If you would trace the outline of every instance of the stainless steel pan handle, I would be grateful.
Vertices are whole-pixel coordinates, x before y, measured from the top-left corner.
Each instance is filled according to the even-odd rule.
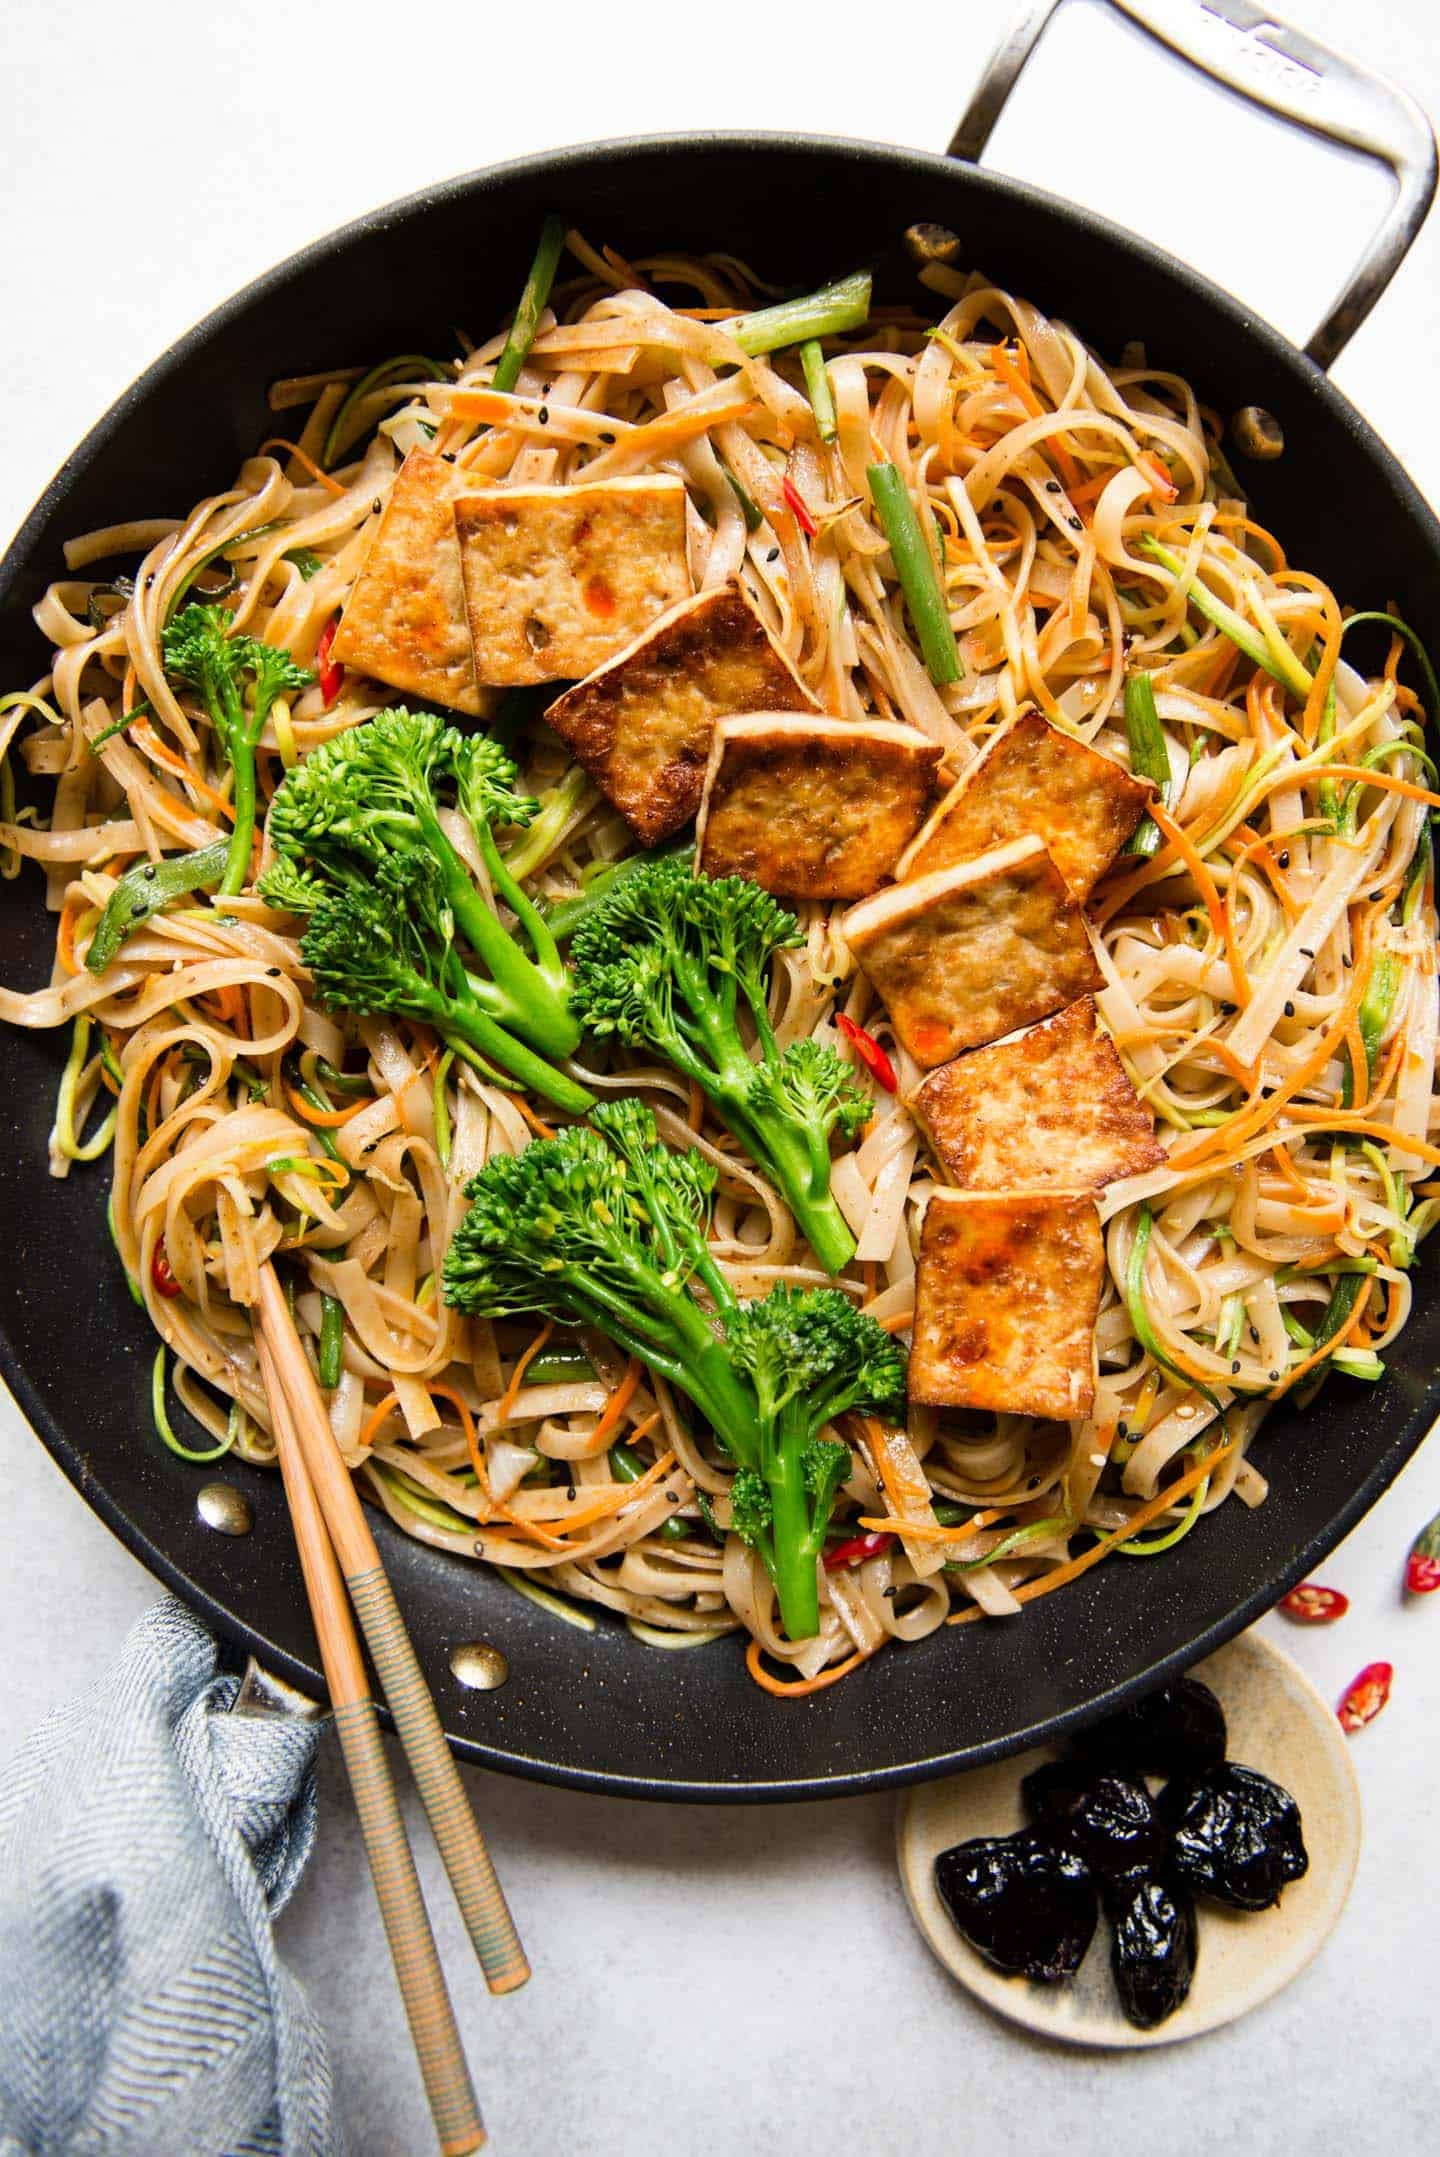
[[[1437,188],[1436,138],[1427,117],[1408,94],[1246,0],[1104,0],[1106,4],[1195,68],[1273,113],[1327,140],[1361,151],[1389,167],[1396,184],[1393,202],[1346,284],[1304,349],[1321,369],[1330,366],[1383,293],[1425,220]],[[1032,0],[993,53],[948,147],[948,155],[977,163],[1012,90],[1061,0]]]

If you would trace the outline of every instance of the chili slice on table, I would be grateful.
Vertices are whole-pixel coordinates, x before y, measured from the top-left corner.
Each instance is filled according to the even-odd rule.
[[[893,1094],[898,1091],[898,1079],[893,1064],[884,1050],[874,1037],[844,1014],[836,1014],[836,1027],[853,1046],[862,1064],[886,1091]]]
[[[1341,1726],[1348,1734],[1356,1732],[1375,1719],[1389,1700],[1393,1676],[1393,1665],[1385,1661],[1376,1661],[1365,1666],[1351,1682],[1342,1696],[1337,1711]]]
[[[1349,1608],[1349,1600],[1342,1592],[1313,1582],[1304,1582],[1283,1597],[1278,1606],[1279,1610],[1293,1621],[1305,1624],[1326,1624],[1335,1622],[1346,1614]]]
[[[338,629],[340,616],[336,613],[327,621],[318,641],[315,654],[316,670],[324,707],[328,710],[338,697],[345,681],[345,667],[339,663],[332,661],[329,656]]]
[[[1425,1595],[1440,1591],[1440,1515],[1436,1515],[1418,1534],[1408,1554],[1405,1575],[1405,1588],[1410,1595]]]

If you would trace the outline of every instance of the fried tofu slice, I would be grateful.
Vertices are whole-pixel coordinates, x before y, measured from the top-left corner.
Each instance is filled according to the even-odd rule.
[[[1087,1191],[973,1193],[937,1189],[928,1202],[921,1230],[913,1343],[909,1364],[909,1398],[918,1404],[1069,1420],[1089,1413],[1095,1390],[1094,1332],[1105,1271],[1104,1243],[1096,1205]]]
[[[1155,790],[1149,781],[1134,777],[1112,759],[1065,734],[1037,714],[1029,712],[1000,732],[961,776],[898,867],[901,878],[917,877],[971,859],[1023,836],[1034,835],[1043,840],[1060,872],[1082,905],[1138,824]]]
[[[495,704],[475,683],[452,504],[466,484],[465,476],[441,458],[417,449],[407,455],[395,478],[368,555],[343,612],[332,646],[332,659],[404,692],[473,716],[481,716]]]
[[[655,846],[692,820],[698,811],[717,718],[724,713],[816,711],[817,706],[738,584],[732,581],[701,593],[666,611],[642,634],[549,707],[546,717],[644,844]]]
[[[680,478],[665,475],[621,478],[571,486],[506,486],[467,492],[456,500],[454,514],[477,682],[503,687],[584,678],[622,649],[692,590],[686,551],[686,490]]]
[[[699,865],[708,876],[744,876],[776,895],[795,900],[861,899],[879,888],[924,817],[941,752],[923,733],[904,724],[764,713],[723,718],[716,727],[697,835]]]
[[[1026,838],[965,863],[890,888],[850,909],[840,924],[853,955],[884,1001],[902,1044],[927,1069],[1046,1016],[1103,985],[1080,908],[1039,838]]]
[[[952,1184],[968,1190],[1073,1188],[1099,1190],[1109,1182],[1156,1167],[1167,1158],[1150,1112],[1137,1095],[1111,1038],[1099,1027],[1094,999],[1086,996],[1019,1037],[974,1050],[932,1072],[916,1090],[909,1104]]]

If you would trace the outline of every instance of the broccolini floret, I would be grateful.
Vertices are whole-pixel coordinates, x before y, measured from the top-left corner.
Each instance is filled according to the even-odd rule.
[[[723,1121],[785,1197],[821,1265],[836,1274],[854,1257],[855,1240],[830,1191],[830,1133],[854,1137],[870,1114],[872,1103],[836,1051],[808,1039],[779,1050],[768,1013],[769,970],[774,953],[803,941],[797,920],[762,888],[739,877],[711,880],[695,873],[683,858],[655,858],[617,884],[597,910],[582,921],[571,944],[575,1008],[589,1031],[653,1049],[699,1085]],[[747,1018],[756,1038],[753,1056],[740,1028]]]
[[[256,811],[255,754],[266,722],[278,698],[304,690],[315,677],[295,662],[287,649],[267,645],[251,635],[232,635],[234,615],[219,606],[194,603],[184,607],[163,632],[162,647],[166,674],[199,697],[234,776],[232,801],[235,817],[224,874],[217,888],[221,896],[240,892],[249,880]]]
[[[516,791],[517,767],[501,747],[484,734],[465,735],[433,714],[396,708],[331,739],[286,776],[271,807],[267,829],[277,860],[261,879],[260,893],[275,905],[291,908],[296,895],[293,870],[320,882],[372,877],[385,864],[430,857],[455,925],[489,978],[471,977],[472,995],[493,1020],[549,1059],[568,1056],[579,1042],[580,1028],[569,1007],[567,974],[552,932],[503,859],[495,835],[496,827],[525,826],[537,813],[534,799]],[[500,921],[444,826],[446,811],[469,824],[492,892],[511,909],[530,953]]]
[[[652,1111],[632,1097],[599,1105],[589,1127],[575,1127],[488,1164],[468,1187],[472,1205],[449,1247],[444,1274],[446,1300],[463,1311],[489,1315],[539,1314],[594,1326],[688,1396],[709,1422],[737,1470],[731,1494],[735,1531],[756,1548],[776,1585],[784,1626],[792,1639],[812,1637],[819,1624],[817,1562],[838,1489],[849,1471],[849,1449],[819,1435],[828,1421],[852,1408],[887,1406],[904,1387],[904,1356],[876,1322],[857,1312],[841,1291],[776,1289],[761,1301],[741,1303],[706,1246],[715,1172],[699,1153],[673,1154],[661,1143]]]
[[[310,905],[300,953],[322,1000],[337,1007],[367,1013],[394,1013],[430,1025],[452,1049],[488,1076],[501,1071],[573,1114],[583,1114],[593,1105],[591,1094],[496,1021],[484,997],[491,984],[473,980],[459,957],[443,868],[427,853],[417,848],[378,859],[368,880],[355,875],[322,877],[323,892]],[[274,903],[299,905],[313,896],[288,867]]]

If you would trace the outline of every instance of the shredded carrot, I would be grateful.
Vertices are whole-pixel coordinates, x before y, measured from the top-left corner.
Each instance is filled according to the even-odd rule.
[[[1150,813],[1165,838],[1184,863],[1199,891],[1213,930],[1224,945],[1236,993],[1236,1002],[1243,1006],[1250,1001],[1251,992],[1248,977],[1235,937],[1233,921],[1201,856],[1186,832],[1156,800],[1150,804]]]
[[[1025,1602],[1038,1598],[1078,1577],[1185,1497],[1237,1450],[1241,1442],[1237,1436],[1220,1446],[1140,1508],[1124,1526],[1107,1535],[1086,1552],[1038,1578],[1021,1584],[1012,1591],[1018,1601]],[[972,1622],[985,1615],[977,1606],[951,1615],[945,1622],[950,1625]]]
[[[913,1539],[944,1543],[957,1543],[966,1541],[975,1533],[1005,1517],[1010,1508],[996,1508],[977,1512],[969,1522],[944,1527],[938,1523],[915,1523],[891,1515],[859,1517],[857,1526],[873,1533],[886,1532]]]
[[[1415,1154],[1434,1165],[1440,1165],[1440,1149],[1410,1134],[1401,1132],[1392,1125],[1352,1115],[1346,1112],[1300,1106],[1292,1108],[1291,1113],[1296,1122],[1323,1129],[1348,1133],[1352,1132],[1371,1137],[1398,1150]]]
[[[697,408],[693,401],[635,428],[619,445],[627,458],[638,457],[644,461],[670,454],[673,450],[722,425],[744,422],[761,408],[756,400],[737,397]]]
[[[364,1097],[340,1109],[325,1111],[314,1109],[286,1080],[285,1090],[294,1111],[303,1121],[314,1126],[331,1128],[342,1126],[363,1110],[374,1106],[374,1096]]]
[[[82,893],[79,907],[73,907],[68,894],[58,920],[56,952],[59,963],[67,974],[75,977],[82,971],[74,950],[74,937],[77,919],[87,904]]]
[[[1008,347],[1001,342],[990,348],[988,355],[997,376],[1016,396],[1026,410],[1034,417],[1048,417],[1045,408],[1031,387],[1028,378],[1028,358],[1022,346],[1017,346],[1016,356],[1012,358]],[[1062,435],[1055,435],[1047,443],[1068,490],[1080,484],[1080,471],[1068,443]]]
[[[1409,799],[1421,801],[1434,808],[1440,809],[1440,795],[1381,770],[1346,764],[1327,764],[1306,773],[1305,777],[1318,776],[1344,778],[1400,794]]]
[[[215,789],[178,753],[162,740],[144,718],[135,722],[130,731],[130,739],[154,761],[179,778],[196,793],[208,802],[213,809],[233,824],[235,817],[233,805],[226,796]]]
[[[523,1352],[517,1361],[508,1384],[497,1405],[496,1420],[497,1427],[504,1427],[513,1420],[516,1400],[522,1387],[525,1371],[554,1331],[553,1321],[545,1320],[535,1338]]]
[[[554,1138],[556,1130],[532,1110],[522,1095],[515,1094],[510,1097],[524,1120],[539,1138],[546,1139]]]
[[[261,453],[276,448],[284,450],[308,472],[314,480],[323,485],[334,495],[343,496],[347,491],[343,484],[326,472],[300,447],[286,438],[272,437],[264,441],[260,446]]]
[[[632,1357],[621,1379],[608,1397],[598,1422],[590,1435],[591,1442],[608,1435],[618,1424],[639,1383],[642,1366],[637,1358]]]
[[[398,1395],[392,1390],[381,1401],[369,1416],[358,1434],[357,1447],[362,1449],[368,1447],[379,1429],[390,1413],[400,1406]]]
[[[913,1306],[909,1310],[894,1314],[879,1321],[883,1330],[892,1335],[909,1329],[913,1324],[915,1314]]]
[[[566,1512],[564,1523],[567,1532],[592,1525],[597,1521],[623,1510],[648,1491],[674,1468],[676,1458],[673,1451],[667,1451],[655,1464],[633,1483],[612,1485],[603,1490],[592,1504],[575,1513]],[[564,1548],[574,1537],[568,1533],[560,1542]],[[541,1525],[527,1521],[526,1526]]]
[[[761,1643],[752,1635],[746,1651],[746,1666],[753,1680],[766,1692],[779,1699],[799,1699],[826,1689],[852,1672],[869,1659],[871,1651],[858,1650],[842,1663],[828,1667],[811,1679],[784,1681],[774,1677],[764,1669],[761,1659]]]

